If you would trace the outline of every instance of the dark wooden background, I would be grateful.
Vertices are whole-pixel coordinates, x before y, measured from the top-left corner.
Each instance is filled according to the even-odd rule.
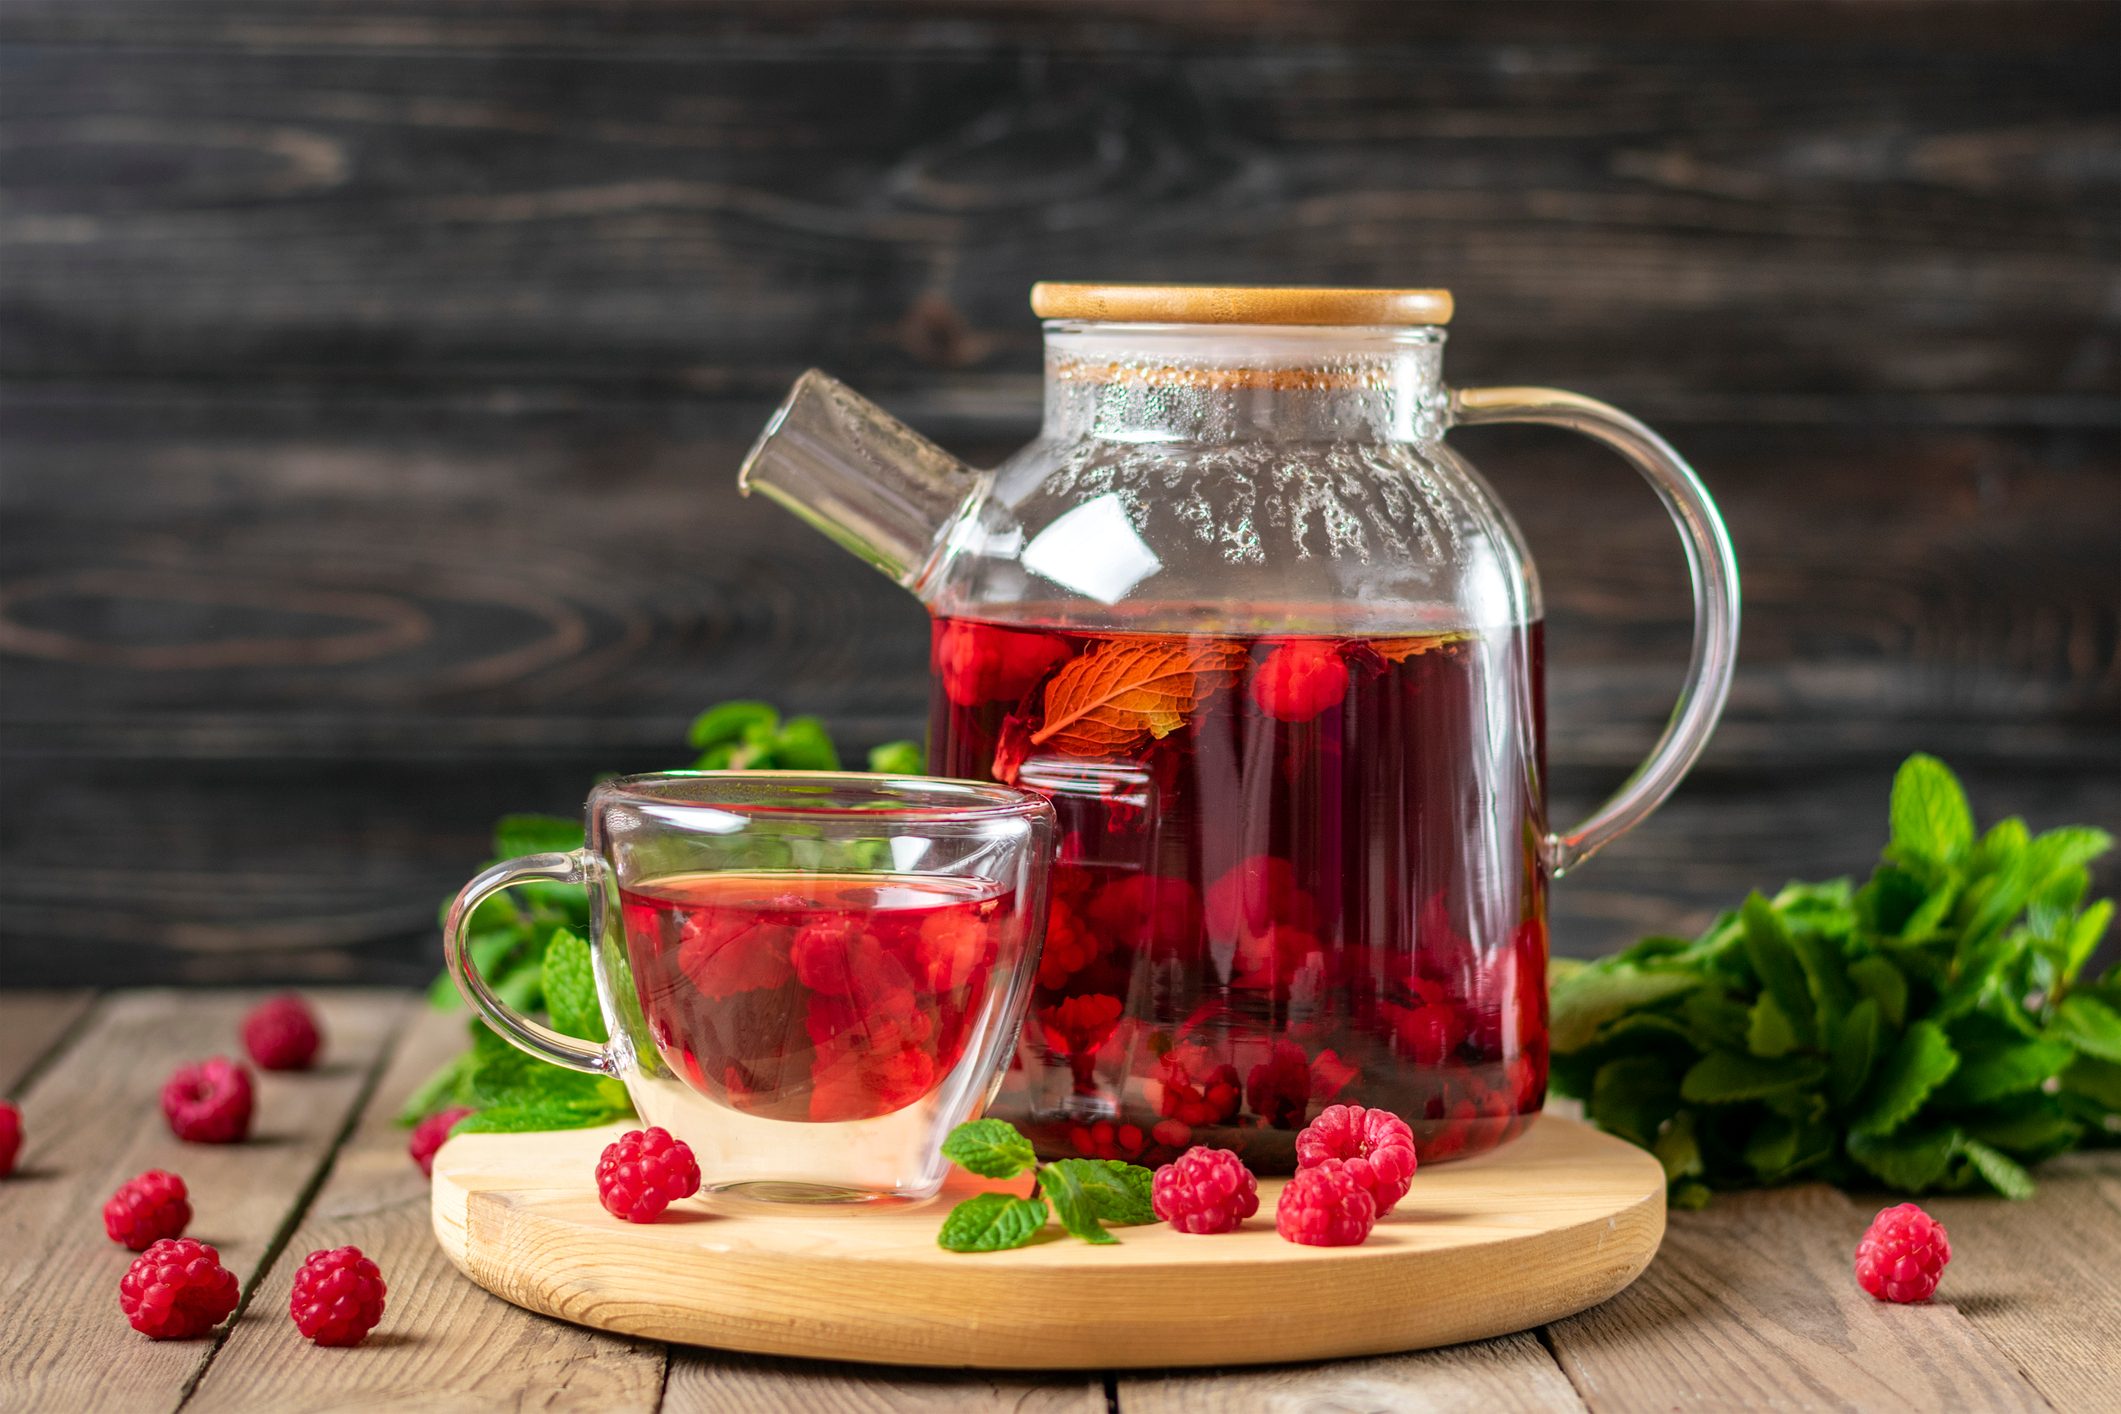
[[[1891,767],[1918,746],[1958,765],[1984,814],[2121,824],[2121,11],[2111,4],[944,4],[235,3],[231,0],[10,0],[0,24],[0,978],[43,981],[419,978],[435,966],[434,907],[482,858],[487,822],[510,808],[575,809],[593,772],[670,765],[691,712],[738,693],[824,713],[855,745],[917,730],[924,696],[921,611],[783,513],[733,495],[734,464],[785,383],[812,362],[836,371],[975,461],[1023,441],[1036,413],[1037,330],[1023,296],[1039,277],[1447,285],[1459,294],[1452,381],[1553,382],[1614,400],[1654,421],[1696,462],[1727,510],[1746,576],[1745,662],[1727,719],[1705,763],[1660,817],[1557,891],[1559,946],[1589,952],[1651,927],[1687,926],[1753,884],[1864,867],[1879,839]],[[1677,541],[1644,488],[1597,452],[1550,433],[1458,434],[1514,507],[1541,559],[1551,603],[1555,793],[1572,816],[1625,775],[1668,710],[1688,632]]]

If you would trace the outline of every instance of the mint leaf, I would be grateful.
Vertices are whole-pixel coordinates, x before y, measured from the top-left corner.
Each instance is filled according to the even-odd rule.
[[[1953,1074],[1959,1059],[1943,1030],[1932,1022],[1922,1021],[1912,1024],[1886,1056],[1865,1093],[1850,1127],[1857,1132],[1874,1136],[1887,1135],[1914,1116],[1932,1092]]]
[[[1793,1025],[1771,994],[1762,993],[1749,1013],[1746,1048],[1756,1057],[1777,1058],[1799,1048],[1799,1041]]]
[[[987,1252],[1019,1248],[1031,1242],[1048,1221],[1045,1201],[1002,1193],[984,1193],[962,1201],[947,1215],[937,1238],[940,1246],[953,1252]]]
[[[1649,1147],[1678,1108],[1680,1096],[1672,1065],[1660,1056],[1634,1056],[1609,1061],[1598,1069],[1585,1108],[1598,1125],[1643,1147]]]
[[[1009,1123],[999,1119],[986,1118],[959,1124],[940,1147],[944,1156],[972,1173],[991,1179],[1008,1179],[1029,1170],[1036,1161],[1032,1144]]]
[[[2115,906],[2112,899],[2101,900],[2087,908],[2073,921],[2066,943],[2061,979],[2066,983],[2074,981],[2096,950],[2111,921]]]
[[[1967,853],[1974,843],[1974,823],[1970,806],[1956,777],[1940,760],[1925,753],[1909,757],[1897,772],[1891,789],[1890,812],[1891,843],[1896,855],[1941,863],[1954,862]]]
[[[2053,1023],[2053,1034],[2067,1041],[2082,1053],[2110,1062],[2121,1062],[2121,1012],[2095,997],[2076,993],[2065,998],[2057,1008]]]
[[[1825,1065],[1810,1058],[1792,1057],[1771,1060],[1720,1050],[1704,1057],[1685,1073],[1680,1086],[1682,1098],[1698,1104],[1728,1104],[1816,1086],[1827,1074]]]
[[[757,727],[772,729],[778,725],[780,715],[773,707],[763,702],[741,700],[722,703],[700,714],[689,726],[686,742],[697,751],[743,741],[748,730]]]
[[[2046,1080],[2057,1073],[2073,1059],[2075,1053],[2069,1045],[2050,1042],[2028,1041],[2004,1046],[1962,1051],[1960,1066],[1936,1094],[1940,1102],[1957,1106],[1978,1105],[2040,1089]]]
[[[1040,1173],[1053,1169],[1065,1169],[1088,1200],[1094,1217],[1100,1221],[1119,1226],[1143,1225],[1157,1220],[1151,1202],[1152,1171],[1145,1167],[1116,1160],[1077,1158],[1059,1160],[1045,1166]]]
[[[599,1005],[589,944],[569,931],[556,929],[547,944],[542,971],[542,984],[548,1015],[553,1028],[567,1035],[600,1043],[609,1039]]]
[[[1630,965],[1599,963],[1582,969],[1553,989],[1549,1039],[1553,1050],[1566,1053],[1580,1050],[1593,1043],[1604,1026],[1631,1013],[1695,989],[1704,984],[1701,977],[1685,971],[1648,971]]]
[[[568,1099],[548,1096],[526,1098],[514,1103],[491,1106],[479,1110],[453,1127],[451,1133],[516,1133],[591,1127],[627,1117],[633,1114],[630,1105],[605,1098]]]
[[[1862,1091],[1870,1076],[1882,1043],[1879,1003],[1871,997],[1864,997],[1846,1016],[1834,1041],[1829,1074],[1829,1094],[1837,1106],[1846,1106]]]
[[[1892,965],[1892,958],[1870,957],[1850,961],[1850,981],[1863,996],[1867,996],[1877,1003],[1878,1018],[1896,1030],[1907,1023],[1907,974]]]
[[[1085,1187],[1081,1171],[1064,1161],[1043,1165],[1037,1172],[1037,1182],[1064,1229],[1081,1240],[1094,1244],[1110,1244],[1116,1241],[1100,1224],[1095,1201]]]
[[[2009,1199],[2018,1200],[2031,1196],[2034,1190],[2033,1181],[2025,1169],[2005,1154],[1977,1140],[1969,1138],[1961,1141],[1961,1150],[1984,1179],[2000,1194]]]
[[[1963,1139],[1957,1129],[1944,1127],[1924,1130],[1906,1130],[1892,1136],[1861,1132],[1851,1134],[1846,1145],[1851,1158],[1894,1190],[1918,1194],[1941,1180]]]
[[[514,814],[503,817],[496,827],[493,842],[496,858],[507,859],[529,854],[567,852],[582,848],[585,840],[584,828],[581,820],[538,814]]]
[[[2063,1092],[2087,1098],[2108,1110],[2121,1112],[2121,1065],[2086,1055],[2081,1055],[2062,1072],[2060,1082]]]
[[[871,749],[867,757],[867,769],[872,773],[899,775],[924,775],[926,768],[925,755],[919,743],[909,740],[902,740],[882,744]]]
[[[1784,1014],[1800,1044],[1809,1046],[1815,1035],[1816,1010],[1806,976],[1787,931],[1766,898],[1756,891],[1747,898],[1741,910],[1744,952],[1763,988]]]
[[[841,764],[837,751],[820,720],[813,716],[798,716],[788,720],[774,739],[772,754],[773,765],[778,769],[837,771]]]

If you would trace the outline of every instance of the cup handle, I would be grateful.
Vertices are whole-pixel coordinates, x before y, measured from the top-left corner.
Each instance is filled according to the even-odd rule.
[[[1740,616],[1738,568],[1728,534],[1714,502],[1692,468],[1657,434],[1632,416],[1597,400],[1561,390],[1536,387],[1501,387],[1455,390],[1450,397],[1450,419],[1455,426],[1515,422],[1556,426],[1579,433],[1618,451],[1650,482],[1681,531],[1694,596],[1695,626],[1690,665],[1674,711],[1653,751],[1616,793],[1575,829],[1545,837],[1545,856],[1552,875],[1558,879],[1638,823],[1667,798],[1701,753],[1726,701],[1733,677]]]
[[[582,851],[525,855],[490,866],[464,886],[451,905],[444,927],[445,954],[448,970],[464,1000],[504,1037],[526,1052],[569,1069],[600,1075],[617,1075],[617,1065],[606,1047],[567,1036],[510,1008],[488,986],[471,959],[465,935],[468,922],[479,905],[496,892],[521,882],[544,881],[598,885],[602,864],[594,853]]]

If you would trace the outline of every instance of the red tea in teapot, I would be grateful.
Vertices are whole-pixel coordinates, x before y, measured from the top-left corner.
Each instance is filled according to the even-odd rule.
[[[623,926],[638,998],[658,1053],[697,1091],[749,1114],[819,1123],[869,1119],[900,1110],[930,1093],[958,1065],[992,983],[1002,928],[1016,917],[1012,898],[986,881],[939,876],[711,873],[647,881],[621,891]]]
[[[931,642],[937,682],[930,765],[942,775],[997,778],[1049,794],[1063,833],[1034,1000],[996,1112],[1022,1126],[1043,1151],[1160,1163],[1195,1143],[1232,1149],[1266,1172],[1292,1167],[1294,1133],[1329,1102],[1382,1106],[1411,1122],[1425,1162],[1484,1150],[1515,1134],[1542,1105],[1547,1068],[1540,630],[1365,637],[1101,632],[938,617]]]

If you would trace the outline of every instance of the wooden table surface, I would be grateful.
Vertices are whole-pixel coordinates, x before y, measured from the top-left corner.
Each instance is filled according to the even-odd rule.
[[[17,1174],[0,1185],[0,1410],[570,1409],[695,1411],[854,1410],[1182,1411],[1256,1408],[1476,1410],[2115,1408],[2114,1332],[2121,1327],[2121,1153],[2070,1156],[2042,1167],[2033,1200],[1943,1199],[1928,1206],[1951,1230],[1956,1257],[1935,1304],[1892,1308],[1857,1290],[1847,1259],[1877,1200],[1814,1186],[1721,1198],[1705,1213],[1674,1213],[1662,1253],[1636,1285],[1605,1305],[1531,1333],[1407,1356],[1253,1370],[1023,1377],[772,1360],[612,1337],[518,1311],[459,1276],[430,1236],[426,1187],[391,1116],[414,1086],[463,1041],[463,1021],[399,990],[321,992],[327,1062],[310,1075],[262,1077],[255,1139],[237,1147],[184,1146],[169,1136],[156,1109],[160,1081],[176,1063],[234,1045],[237,1021],[260,994],[234,991],[24,992],[0,993],[0,1088],[22,1105],[28,1138]],[[215,1339],[150,1344],[125,1326],[114,1293],[129,1256],[103,1237],[98,1210],[117,1183],[152,1165],[180,1171],[192,1190],[194,1236],[213,1242],[244,1283],[245,1306]],[[309,1250],[348,1242],[377,1259],[391,1288],[383,1326],[357,1350],[320,1350],[299,1339],[284,1314],[293,1271]]]

